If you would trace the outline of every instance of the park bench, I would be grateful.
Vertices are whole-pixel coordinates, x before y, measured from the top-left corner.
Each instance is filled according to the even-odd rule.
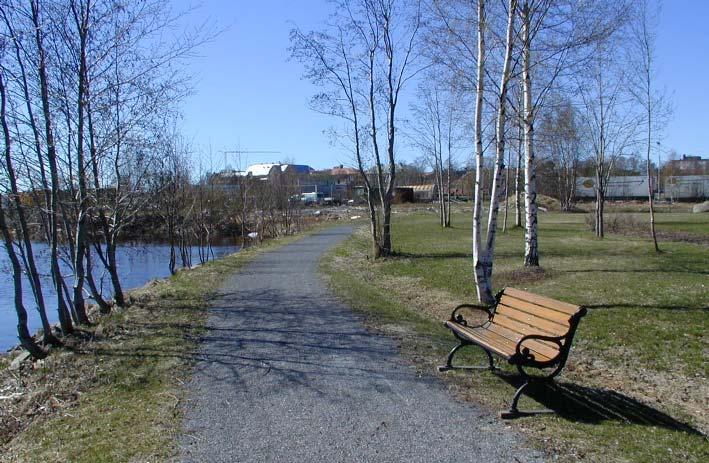
[[[501,413],[501,417],[506,419],[540,413],[548,413],[552,410],[520,411],[517,403],[522,393],[532,381],[550,381],[561,372],[567,359],[575,331],[581,318],[587,313],[585,308],[512,288],[505,288],[495,296],[496,303],[490,307],[481,305],[463,304],[455,308],[445,326],[451,330],[460,343],[451,350],[447,357],[445,366],[438,366],[439,372],[454,369],[465,369],[469,370],[486,369],[495,370],[492,353],[499,356],[518,369],[523,381],[514,396],[509,411]],[[489,366],[456,366],[452,364],[453,357],[460,348],[470,345],[477,345],[485,351],[489,362]],[[525,370],[526,366],[542,370],[553,369],[550,373],[543,375],[529,375]],[[473,311],[484,311],[484,321],[475,325]]]

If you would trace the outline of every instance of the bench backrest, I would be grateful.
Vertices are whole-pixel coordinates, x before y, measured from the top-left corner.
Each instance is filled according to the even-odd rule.
[[[587,311],[582,307],[541,296],[517,289],[508,287],[498,294],[498,302],[489,328],[508,338],[520,340],[523,336],[532,334],[556,337],[566,336],[561,342],[561,350],[559,344],[550,341],[534,340],[525,341],[525,346],[552,359],[559,354],[560,350],[567,351],[579,320]]]

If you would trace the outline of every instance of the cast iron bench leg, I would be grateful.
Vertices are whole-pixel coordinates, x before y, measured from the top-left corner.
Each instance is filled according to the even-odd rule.
[[[458,350],[462,347],[475,344],[463,341],[461,341],[459,345],[455,346],[450,352],[447,357],[445,365],[441,365],[437,367],[438,371],[442,372],[450,370],[495,370],[494,362],[493,358],[491,354],[488,350],[484,349],[482,350],[487,354],[489,365],[487,366],[482,365],[478,366],[453,366],[452,361],[453,357]]]
[[[528,410],[518,410],[518,402],[523,392],[529,385],[534,378],[524,375],[524,382],[517,390],[514,396],[509,410],[500,412],[500,417],[503,419],[512,419],[526,416],[530,416],[542,414],[552,414],[556,413],[555,411],[550,409]],[[544,378],[540,380],[546,382],[551,380],[550,378]]]

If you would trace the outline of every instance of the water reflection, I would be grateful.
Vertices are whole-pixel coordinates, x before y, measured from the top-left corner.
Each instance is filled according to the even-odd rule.
[[[141,286],[153,279],[166,277],[170,275],[168,266],[170,251],[169,245],[163,244],[137,244],[120,245],[116,255],[120,277],[124,290]],[[0,350],[5,350],[17,344],[16,315],[14,304],[14,294],[11,266],[4,246],[0,246]],[[34,250],[38,268],[42,274],[42,289],[44,294],[51,323],[56,322],[56,299],[49,273],[49,250],[45,243],[34,243]],[[25,279],[23,286],[24,302],[28,311],[30,332],[36,332],[41,326],[29,282]],[[103,268],[97,256],[94,256],[95,280],[105,297],[110,297],[112,292],[108,273],[102,272]],[[218,258],[237,251],[238,246],[223,245],[213,246],[210,258]],[[67,264],[63,261],[62,272],[67,278],[67,283],[71,285],[73,281],[72,273]],[[192,265],[200,262],[198,248],[192,248]],[[180,260],[178,255],[178,266]]]

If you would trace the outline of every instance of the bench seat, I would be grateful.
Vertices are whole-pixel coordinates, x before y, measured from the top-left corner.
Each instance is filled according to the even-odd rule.
[[[487,323],[482,326],[472,328],[452,322],[445,322],[448,327],[462,337],[464,337],[477,344],[485,347],[492,352],[508,361],[514,357],[515,353],[515,349],[521,337],[511,338],[515,335],[506,336],[498,332],[506,329],[493,323]],[[552,362],[559,354],[558,346],[552,344],[553,348],[547,345],[540,346],[538,351],[530,349],[530,354],[534,356],[534,360],[540,363],[547,363]],[[530,339],[530,343],[535,342]]]

